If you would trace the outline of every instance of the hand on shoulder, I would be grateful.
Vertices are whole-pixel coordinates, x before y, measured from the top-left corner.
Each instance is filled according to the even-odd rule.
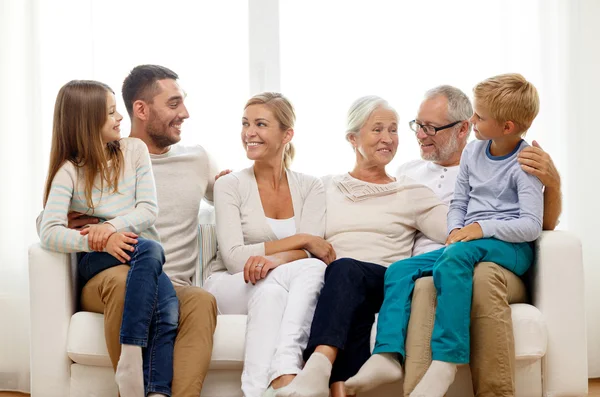
[[[524,171],[539,178],[543,185],[549,188],[560,189],[561,182],[559,174],[549,154],[542,149],[538,142],[534,140],[531,145],[525,148],[518,154],[518,161]]]

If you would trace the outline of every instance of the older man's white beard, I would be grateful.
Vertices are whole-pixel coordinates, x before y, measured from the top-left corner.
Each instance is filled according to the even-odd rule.
[[[452,133],[452,135],[449,139],[446,145],[438,148],[438,150],[430,153],[421,153],[422,159],[427,161],[438,162],[446,161],[453,157],[459,149],[459,143],[457,137],[457,133]]]

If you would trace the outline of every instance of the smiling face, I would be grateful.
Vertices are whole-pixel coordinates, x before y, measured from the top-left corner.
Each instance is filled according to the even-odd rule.
[[[107,117],[106,121],[101,129],[101,137],[103,144],[119,140],[121,138],[120,131],[120,123],[123,118],[121,114],[116,111],[116,102],[114,94],[111,92],[107,91],[106,95],[107,111]]]
[[[461,122],[455,126],[443,130],[439,130],[435,136],[428,135],[420,128],[416,135],[420,148],[420,153],[423,160],[443,163],[455,155],[461,148],[459,140],[459,134],[462,124]],[[427,125],[435,127],[439,127],[447,125],[455,121],[450,119],[448,113],[448,99],[443,95],[439,95],[432,98],[427,99],[422,102],[415,120],[422,125]]]
[[[349,136],[350,143],[353,145],[357,154],[357,160],[363,163],[367,166],[379,166],[384,167],[391,162],[396,153],[398,145],[398,120],[395,112],[391,110],[381,107],[374,110],[360,130],[356,134]]]
[[[242,119],[242,126],[241,137],[242,143],[247,155],[248,159],[255,161],[269,161],[276,158],[282,158],[284,148],[287,143],[290,142],[293,136],[293,130],[289,129],[282,131],[280,124],[269,107],[267,105],[257,104],[246,107]]]
[[[172,79],[156,80],[158,92],[153,98],[149,105],[149,113],[148,122],[146,129],[148,135],[156,146],[160,148],[165,148],[181,141],[181,127],[185,119],[189,118],[189,114],[184,103],[185,94],[177,82]]]

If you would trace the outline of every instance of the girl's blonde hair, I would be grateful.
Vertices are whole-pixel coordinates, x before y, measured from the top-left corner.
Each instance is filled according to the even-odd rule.
[[[274,92],[265,92],[256,95],[249,99],[244,108],[245,109],[252,105],[266,105],[273,113],[280,125],[280,129],[283,131],[294,128],[295,120],[296,118],[294,108],[287,98],[285,98],[282,94]],[[292,143],[290,141],[284,149],[283,160],[283,164],[286,169],[289,169],[293,160],[295,153],[295,149]]]
[[[62,165],[67,161],[71,162],[84,177],[86,202],[92,213],[94,209],[92,193],[96,176],[100,174],[100,184],[99,188],[102,192],[105,182],[114,193],[118,193],[118,180],[122,171],[124,160],[119,141],[110,142],[106,145],[102,143],[101,130],[108,118],[107,101],[107,93],[114,93],[110,87],[100,82],[88,80],[73,80],[64,85],[59,92],[55,103],[50,161],[44,196],[44,208],[47,202],[53,180]]]

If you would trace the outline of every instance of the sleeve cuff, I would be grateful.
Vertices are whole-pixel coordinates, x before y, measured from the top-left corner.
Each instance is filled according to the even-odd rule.
[[[112,225],[116,230],[116,232],[120,232],[126,229],[126,225],[124,221],[123,220],[118,218],[114,218],[114,219],[104,222]]]
[[[463,227],[463,226],[456,223],[452,224],[448,224],[447,234],[449,235],[454,229],[459,229]]]
[[[477,222],[480,226],[482,230],[483,236],[485,238],[489,238],[494,237],[494,231],[493,224],[489,221],[477,221]]]

